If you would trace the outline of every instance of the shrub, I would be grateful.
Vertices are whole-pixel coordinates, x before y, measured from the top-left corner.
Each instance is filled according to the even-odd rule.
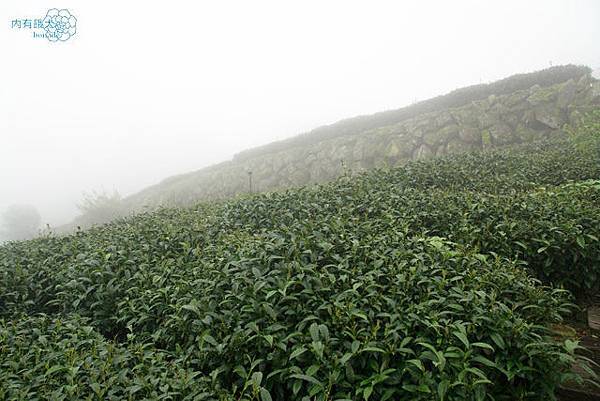
[[[597,291],[600,250],[600,185],[598,181],[598,155],[561,140],[409,164],[400,168],[344,177],[330,184],[202,204],[190,209],[165,209],[132,217],[65,237],[49,237],[0,245],[0,398],[17,399],[178,399],[261,400],[284,399],[551,400],[556,386],[569,377],[578,343],[557,338],[550,328],[572,313],[570,289],[582,300]]]

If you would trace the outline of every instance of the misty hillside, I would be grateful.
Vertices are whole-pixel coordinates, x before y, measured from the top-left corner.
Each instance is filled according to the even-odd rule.
[[[0,102],[0,401],[600,401],[600,1],[358,1],[207,1],[167,4],[147,1],[46,3],[2,0],[3,81]],[[147,22],[164,22],[159,32],[143,30]]]
[[[528,142],[560,135],[564,125],[578,122],[582,113],[600,103],[600,83],[591,76],[591,70],[586,67],[568,65],[554,67],[532,73],[515,75],[493,83],[476,85],[456,90],[444,95],[399,109],[343,120],[334,124],[317,128],[307,133],[239,153],[231,160],[193,172],[168,178],[123,200],[115,213],[120,216],[162,205],[189,205],[203,199],[225,198],[244,193],[257,192],[330,181],[341,175],[345,170],[362,171],[377,167],[403,165],[407,161],[475,150],[488,150],[495,147]],[[71,226],[106,222],[105,213],[99,217],[90,215],[79,218]]]
[[[494,149],[407,162],[404,166],[361,173],[348,172],[331,183],[197,204],[194,208],[164,208],[63,237],[49,237],[0,245],[0,399],[156,399],[229,401],[316,400],[448,400],[553,400],[560,387],[582,377],[570,370],[575,362],[582,373],[591,367],[579,354],[576,331],[568,325],[576,315],[573,302],[585,307],[600,289],[600,109],[585,115],[577,125],[568,128],[569,135]]]

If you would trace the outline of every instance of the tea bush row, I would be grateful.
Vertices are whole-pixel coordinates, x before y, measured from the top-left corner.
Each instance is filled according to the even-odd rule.
[[[572,312],[570,292],[542,285],[565,286],[583,300],[598,288],[599,221],[598,151],[560,140],[491,152],[447,157],[357,176],[346,176],[331,184],[199,205],[191,209],[168,209],[147,213],[69,236],[8,243],[0,247],[0,396],[10,399],[79,399],[364,400],[552,400],[555,388],[570,374],[577,343],[553,337],[551,328]]]

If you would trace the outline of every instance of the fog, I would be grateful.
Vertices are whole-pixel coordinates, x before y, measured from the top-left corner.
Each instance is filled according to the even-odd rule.
[[[509,75],[569,63],[600,67],[600,2],[596,1],[427,1],[213,1],[209,2],[85,1],[41,1],[3,0],[0,4],[0,49],[2,54],[0,96],[0,211],[13,203],[28,203],[37,207],[45,224],[60,225],[74,217],[83,191],[117,189],[124,197],[171,175],[188,172],[231,158],[236,152],[290,136],[352,116],[401,107],[467,85],[496,80]],[[77,35],[65,42],[53,43],[11,26],[12,19],[40,18],[51,8],[68,8],[77,18]]]

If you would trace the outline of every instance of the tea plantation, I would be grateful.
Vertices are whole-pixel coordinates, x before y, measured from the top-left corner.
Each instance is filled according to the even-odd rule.
[[[141,400],[552,400],[558,385],[570,377],[578,342],[558,336],[552,329],[574,317],[576,309],[592,301],[600,286],[600,116],[597,111],[569,137],[482,153],[451,156],[358,175],[349,174],[329,184],[202,204],[190,209],[162,209],[64,237],[49,237],[23,242],[12,242],[0,247],[0,400]]]

